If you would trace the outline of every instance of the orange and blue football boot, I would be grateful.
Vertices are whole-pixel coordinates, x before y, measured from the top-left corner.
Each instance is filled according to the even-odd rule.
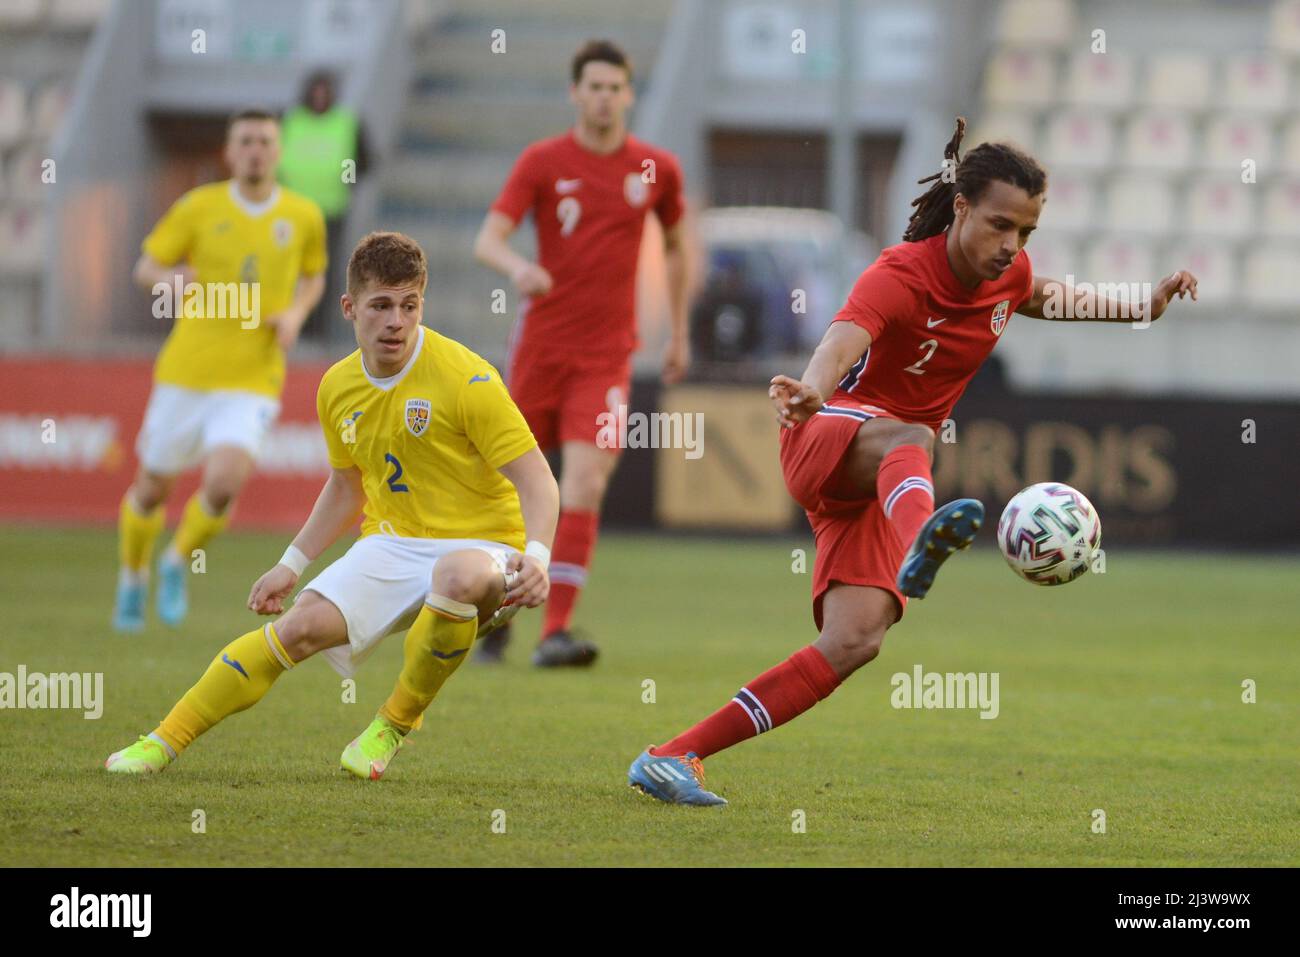
[[[727,800],[703,788],[704,773],[701,759],[693,751],[681,756],[653,756],[648,747],[631,764],[628,774],[629,787],[668,803],[706,806],[727,804]]]

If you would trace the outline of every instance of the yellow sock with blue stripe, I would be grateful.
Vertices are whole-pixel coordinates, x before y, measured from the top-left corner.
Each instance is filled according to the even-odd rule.
[[[160,505],[146,515],[138,511],[129,492],[122,499],[119,511],[119,527],[118,532],[119,560],[123,573],[138,580],[146,576],[155,540],[162,530],[164,523],[164,508]]]
[[[404,734],[419,725],[421,717],[444,683],[464,660],[476,637],[478,626],[478,609],[473,605],[430,593],[404,641],[404,665],[389,699],[380,709],[379,714]]]
[[[213,515],[204,501],[201,491],[196,491],[186,503],[182,518],[168,551],[170,556],[178,558],[183,561],[190,561],[194,550],[203,548],[219,533],[225,528],[228,521],[229,509],[220,515]]]
[[[177,754],[224,718],[250,707],[260,700],[279,676],[294,665],[278,638],[273,625],[269,623],[232,641],[215,657],[202,677],[176,704],[153,733]]]

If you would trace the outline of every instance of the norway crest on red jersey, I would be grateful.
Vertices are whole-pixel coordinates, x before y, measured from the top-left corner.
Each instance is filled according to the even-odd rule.
[[[407,428],[414,436],[419,437],[426,431],[430,421],[431,401],[424,399],[413,398],[406,401],[405,418]]]
[[[1009,300],[1003,300],[996,305],[991,315],[991,329],[994,334],[1000,336],[1008,321]]]
[[[639,207],[645,204],[648,197],[649,189],[647,184],[640,173],[633,172],[626,175],[624,181],[624,193],[626,201],[633,207]]]

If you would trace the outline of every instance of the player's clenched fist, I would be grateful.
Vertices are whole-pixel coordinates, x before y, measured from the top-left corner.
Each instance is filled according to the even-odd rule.
[[[783,375],[777,375],[770,381],[769,394],[777,410],[779,420],[782,427],[791,428],[805,421],[823,407],[823,399],[818,390],[790,377]]]
[[[266,615],[281,614],[284,610],[284,601],[298,581],[298,575],[284,564],[277,564],[254,583],[246,606],[257,614]]]
[[[546,569],[538,559],[530,555],[517,553],[510,556],[507,563],[508,582],[509,586],[505,598],[505,604],[516,604],[525,607],[538,607],[545,602],[549,592],[549,577]]]
[[[536,263],[527,263],[514,272],[511,277],[517,291],[524,295],[533,296],[545,296],[550,292],[553,284],[552,277],[548,271]]]

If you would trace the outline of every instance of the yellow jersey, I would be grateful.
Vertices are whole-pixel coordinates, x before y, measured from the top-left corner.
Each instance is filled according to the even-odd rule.
[[[260,320],[275,315],[290,306],[299,277],[320,274],[326,267],[325,221],[319,207],[307,198],[279,186],[266,202],[255,206],[237,195],[234,181],[228,180],[198,187],[186,193],[167,212],[142,243],[143,252],[166,267],[187,261],[205,295],[190,295],[175,303],[175,321],[155,365],[155,381],[197,390],[235,389],[278,398],[284,383],[285,360],[272,326]],[[251,319],[249,305],[257,306]]]
[[[362,536],[380,532],[408,537],[490,540],[522,549],[525,544],[525,528],[515,487],[496,470],[537,446],[536,440],[492,365],[461,344],[421,325],[413,354],[399,373],[378,380],[366,369],[359,349],[331,367],[323,377],[317,392],[317,411],[333,468],[357,467],[361,471],[365,496]]]

